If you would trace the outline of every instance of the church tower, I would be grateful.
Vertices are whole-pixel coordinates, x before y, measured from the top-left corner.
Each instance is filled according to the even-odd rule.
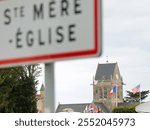
[[[44,99],[45,93],[45,89],[43,83],[41,86],[40,92],[37,96],[37,108],[39,113],[44,113],[44,108],[45,110],[44,106],[45,107]]]
[[[122,103],[123,101],[123,83],[122,78],[120,74],[119,68],[117,63],[106,63],[104,64],[98,64],[95,76],[95,78],[93,86],[93,102],[102,102],[111,112],[112,110],[112,109],[118,106],[118,103]],[[114,89],[115,90],[112,95],[109,95],[110,91]]]

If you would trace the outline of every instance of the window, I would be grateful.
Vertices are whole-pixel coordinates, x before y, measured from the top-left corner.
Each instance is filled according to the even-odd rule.
[[[107,98],[107,88],[105,86],[104,91],[104,98]]]
[[[99,90],[99,98],[102,99],[103,97],[103,92],[101,87]]]
[[[120,90],[118,86],[117,91],[117,98],[120,98]]]
[[[99,93],[98,92],[97,88],[95,91],[95,94]]]

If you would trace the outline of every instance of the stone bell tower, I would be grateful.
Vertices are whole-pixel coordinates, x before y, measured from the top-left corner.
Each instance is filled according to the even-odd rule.
[[[112,110],[112,109],[118,106],[118,103],[122,103],[123,101],[123,83],[122,78],[120,74],[119,68],[117,63],[107,63],[103,64],[98,64],[95,76],[95,78],[93,86],[93,101],[96,102],[102,102],[111,112]],[[116,85],[116,92],[114,92],[110,97],[109,93]]]

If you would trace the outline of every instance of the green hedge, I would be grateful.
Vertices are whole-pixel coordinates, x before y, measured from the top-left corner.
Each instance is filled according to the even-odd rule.
[[[115,113],[136,113],[135,108],[135,106],[132,106],[128,107],[120,107],[114,108],[112,112]]]

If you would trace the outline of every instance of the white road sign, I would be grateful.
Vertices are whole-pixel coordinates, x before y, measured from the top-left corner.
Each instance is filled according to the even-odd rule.
[[[65,59],[83,57],[96,56],[100,54],[101,47],[100,44],[101,39],[100,35],[101,25],[100,13],[101,15],[100,6],[100,0],[5,0],[0,2],[0,66],[20,65],[21,64],[41,62],[53,62],[57,60],[61,60]]]

